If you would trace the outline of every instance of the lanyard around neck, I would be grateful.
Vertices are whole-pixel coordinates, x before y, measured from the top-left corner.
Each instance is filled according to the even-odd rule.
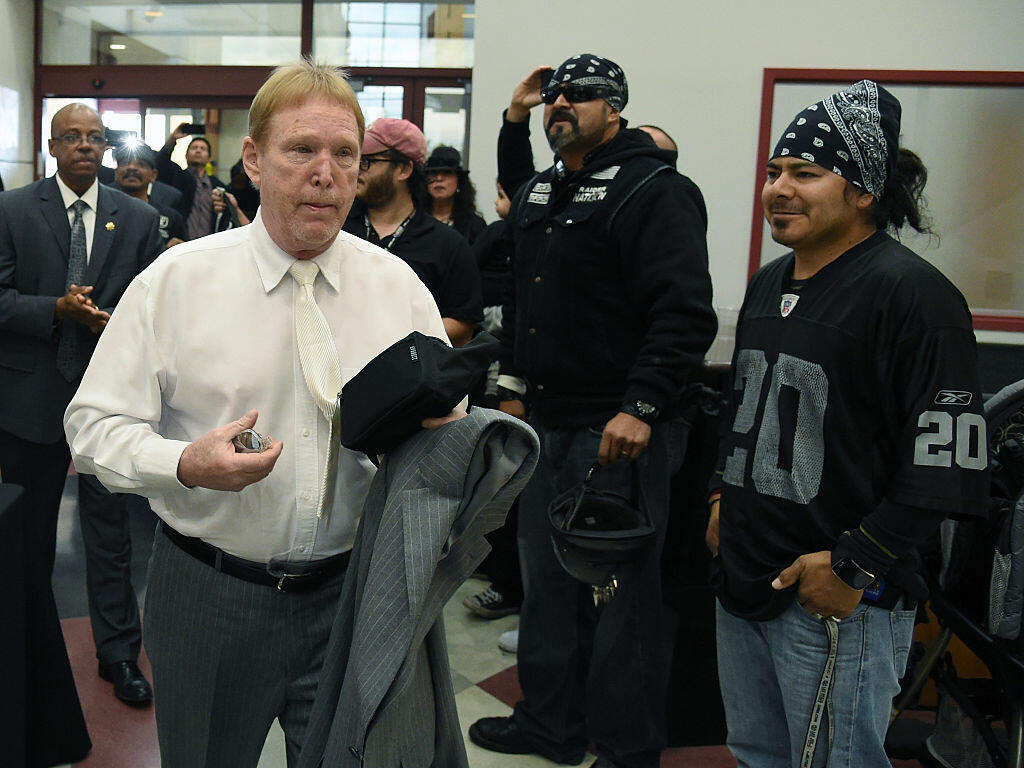
[[[415,208],[396,229],[389,239],[386,245],[383,239],[378,236],[378,241],[381,247],[390,252],[395,244],[404,232],[415,214]],[[371,232],[377,234],[375,229],[371,225],[368,214],[364,214],[364,222],[366,229],[366,239],[369,240]]]

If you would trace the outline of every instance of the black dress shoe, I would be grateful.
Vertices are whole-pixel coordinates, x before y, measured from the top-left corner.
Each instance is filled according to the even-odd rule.
[[[472,742],[488,750],[509,754],[524,754],[537,753],[557,764],[578,765],[584,759],[585,751],[580,751],[578,755],[562,756],[553,754],[529,744],[512,715],[507,717],[493,717],[481,718],[471,725],[468,732]]]
[[[153,695],[151,687],[135,661],[123,661],[109,664],[99,664],[99,676],[103,679],[113,683],[114,693],[117,698],[128,703],[142,703],[150,701]]]

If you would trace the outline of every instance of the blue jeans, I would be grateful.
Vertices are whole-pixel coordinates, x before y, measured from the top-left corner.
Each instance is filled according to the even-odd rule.
[[[784,613],[769,621],[759,622],[737,618],[717,605],[717,639],[719,675],[728,728],[727,744],[741,768],[797,768],[800,764],[813,708],[829,650],[829,638],[824,622],[806,613],[795,599]],[[890,767],[883,746],[893,698],[899,691],[898,681],[905,671],[914,625],[915,611],[883,609],[861,603],[850,616],[838,622],[838,649],[831,695],[834,730],[830,734],[828,714],[823,715],[812,765],[833,768]]]
[[[520,498],[518,535],[524,590],[518,641],[518,673],[524,699],[515,705],[514,717],[523,734],[539,753],[556,760],[583,757],[589,738],[603,756],[626,768],[656,768],[665,742],[665,700],[671,652],[670,634],[661,599],[660,562],[669,511],[669,482],[682,461],[689,426],[682,420],[655,424],[649,444],[636,460],[657,535],[657,546],[638,575],[621,581],[614,598],[598,611],[594,606],[592,588],[565,573],[555,557],[546,507],[555,495],[581,482],[597,457],[603,424],[590,428],[551,427],[532,419],[541,442],[540,462]],[[595,474],[594,485],[630,496],[631,474],[629,463],[619,462]]]

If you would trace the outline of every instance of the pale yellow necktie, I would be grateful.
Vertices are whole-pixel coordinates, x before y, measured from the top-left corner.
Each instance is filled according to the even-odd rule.
[[[337,350],[326,319],[315,300],[313,290],[319,267],[315,262],[304,260],[295,260],[289,268],[289,274],[298,282],[299,292],[294,309],[294,326],[300,362],[306,384],[314,402],[330,424],[329,451],[320,491],[318,517],[329,513],[333,503],[334,483],[336,477],[339,429],[338,418],[338,397],[341,387],[341,371]]]

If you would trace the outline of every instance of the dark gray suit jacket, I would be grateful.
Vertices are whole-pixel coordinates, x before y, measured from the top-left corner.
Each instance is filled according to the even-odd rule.
[[[157,180],[153,182],[148,195],[150,203],[159,208],[161,207],[172,208],[177,211],[180,206],[182,196],[180,191],[172,186],[164,183]]]
[[[156,180],[151,183],[148,196],[149,203],[158,208],[163,207],[173,208],[177,212],[180,205],[182,196],[180,191],[168,184]],[[115,178],[112,173],[106,178],[100,177],[100,182],[112,188],[120,190]],[[104,166],[100,166],[107,170]]]
[[[53,443],[64,439],[63,414],[80,381],[67,382],[56,368],[56,355],[61,329],[54,321],[55,300],[64,295],[70,244],[69,219],[54,176],[20,188],[0,193],[0,428],[30,442]],[[95,286],[91,297],[98,307],[111,312],[132,279],[158,256],[163,246],[158,231],[158,214],[152,207],[100,183],[92,248],[84,284]],[[68,321],[79,335],[80,347],[90,355],[99,337],[81,324]]]
[[[485,556],[490,548],[483,535],[501,526],[508,509],[533,472],[540,454],[536,433],[523,422],[496,411],[474,408],[467,417],[434,430],[421,430],[384,459],[372,483],[364,508],[306,735],[298,768],[401,768],[469,768],[456,708],[442,617],[444,605]]]

